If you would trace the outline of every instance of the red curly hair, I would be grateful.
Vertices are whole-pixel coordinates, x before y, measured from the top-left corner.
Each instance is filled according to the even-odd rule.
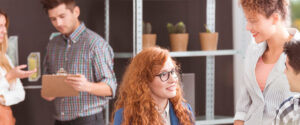
[[[276,12],[280,14],[281,15],[283,19],[285,19],[287,15],[288,0],[240,0],[240,3],[244,10],[245,10],[253,14],[259,13],[264,15],[268,18],[274,13]]]
[[[115,104],[115,109],[112,118],[113,120],[115,112],[121,108],[123,108],[123,118],[122,125],[150,125],[148,124],[157,125],[163,125],[162,119],[160,115],[157,111],[155,107],[157,106],[151,96],[151,92],[149,87],[149,83],[153,81],[156,74],[161,70],[168,58],[171,58],[168,50],[157,47],[153,47],[145,49],[133,58],[126,71],[124,75],[120,86],[117,100]],[[181,87],[180,82],[178,82],[176,92],[176,96],[170,99],[170,101],[174,108],[175,113],[178,118],[179,122],[183,125],[189,125],[193,124],[193,120],[195,120],[191,118],[191,113],[183,103],[185,101],[182,96],[182,91]],[[178,69],[175,61],[173,60],[174,66]]]

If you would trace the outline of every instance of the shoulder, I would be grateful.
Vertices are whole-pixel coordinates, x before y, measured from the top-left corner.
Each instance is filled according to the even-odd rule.
[[[291,97],[282,102],[281,106],[280,104],[278,111],[277,109],[277,114],[276,119],[279,118],[277,119],[282,119],[286,117],[287,115],[288,117],[288,114],[292,112],[296,112],[300,107],[299,102],[300,104],[300,95],[295,95]]]
[[[89,42],[91,48],[105,48],[109,46],[107,42],[106,42],[104,38],[97,33],[87,28],[86,27],[86,31],[83,36],[85,40]]]
[[[52,39],[51,37],[48,43],[48,46],[46,47],[52,47],[50,46],[58,45],[60,43],[64,42],[64,39],[61,34],[57,33],[56,34],[55,33],[51,34]]]
[[[123,114],[123,110],[125,109],[121,108],[117,110],[114,115],[114,125],[120,125],[122,122]]]
[[[84,37],[85,35],[88,39],[97,41],[98,42],[105,42],[104,38],[97,33],[93,31],[88,28],[86,28],[86,32],[84,33]]]
[[[122,108],[118,109],[115,113],[116,116],[118,113],[118,115],[123,113],[124,110],[125,109]]]

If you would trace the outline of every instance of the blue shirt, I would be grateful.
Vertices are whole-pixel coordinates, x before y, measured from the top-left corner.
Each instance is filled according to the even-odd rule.
[[[169,103],[169,109],[170,117],[171,125],[181,125],[178,123],[180,123],[175,113],[172,103]],[[121,108],[118,110],[117,110],[114,116],[114,125],[120,125],[122,124],[123,114],[123,110],[125,109]],[[195,119],[193,113],[191,106],[188,104],[184,104],[187,105],[188,110],[192,113],[191,120],[194,119]]]

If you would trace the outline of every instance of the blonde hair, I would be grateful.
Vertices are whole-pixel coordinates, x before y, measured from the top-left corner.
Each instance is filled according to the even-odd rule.
[[[0,67],[4,68],[8,73],[12,68],[12,67],[9,62],[6,56],[6,54],[8,47],[8,36],[6,32],[4,39],[5,40],[1,43],[0,44]],[[8,29],[8,26],[9,22],[8,17],[6,13],[0,9],[0,15],[5,17],[6,21],[6,29]]]

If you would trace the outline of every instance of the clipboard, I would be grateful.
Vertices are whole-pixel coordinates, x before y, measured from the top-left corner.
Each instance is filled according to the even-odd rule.
[[[80,93],[73,88],[73,87],[64,82],[65,80],[69,75],[53,74],[55,75],[43,75],[42,78],[42,87],[41,92],[42,96],[47,97],[61,97],[74,96],[78,96],[79,94]]]

